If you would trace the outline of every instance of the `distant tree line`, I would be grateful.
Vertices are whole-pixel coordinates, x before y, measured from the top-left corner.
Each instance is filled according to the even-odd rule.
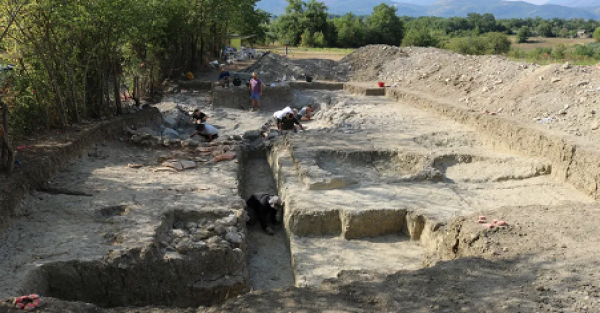
[[[439,17],[417,17],[399,16],[395,7],[384,3],[375,7],[371,15],[359,16],[349,13],[342,16],[332,16],[328,14],[327,7],[323,2],[295,0],[288,0],[288,6],[285,13],[271,20],[269,27],[272,35],[270,41],[286,42],[296,46],[354,48],[370,44],[386,44],[412,46],[424,46],[441,47],[462,53],[478,54],[497,53],[505,53],[510,50],[511,44],[506,35],[517,35],[517,42],[526,42],[530,36],[576,38],[578,31],[582,30],[591,35],[600,26],[600,22],[594,20],[554,18],[550,19],[535,18],[517,19],[496,19],[493,14],[485,14],[471,13],[464,17],[443,18]]]

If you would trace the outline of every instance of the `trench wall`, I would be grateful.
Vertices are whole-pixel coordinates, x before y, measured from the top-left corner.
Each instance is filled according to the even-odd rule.
[[[245,86],[225,88],[215,86],[212,90],[212,95],[213,107],[221,107],[239,109],[242,107],[249,108],[251,104],[250,93],[249,89]],[[292,88],[289,86],[274,86],[276,87],[266,86],[263,89],[263,94],[261,97],[261,108],[267,110],[275,110],[283,108],[293,103],[294,98]]]
[[[452,119],[459,123],[472,127],[484,135],[483,140],[496,149],[514,152],[531,157],[544,157],[552,163],[552,176],[561,181],[568,183],[596,199],[600,199],[600,192],[597,187],[600,182],[600,154],[594,146],[576,137],[548,130],[542,130],[532,125],[528,125],[499,115],[493,116],[479,113],[461,105],[425,94],[397,88],[386,88],[386,95],[391,98],[408,104]]]
[[[7,188],[1,191],[0,204],[0,233],[4,230],[17,212],[17,209],[23,197],[33,190],[38,188],[51,177],[61,171],[71,162],[80,156],[86,151],[95,143],[120,132],[126,126],[130,126],[140,127],[157,125],[162,123],[162,116],[157,108],[149,108],[138,112],[95,124],[77,134],[74,140],[61,146],[55,146],[42,157],[36,158],[21,169],[16,171],[12,176],[8,178]]]

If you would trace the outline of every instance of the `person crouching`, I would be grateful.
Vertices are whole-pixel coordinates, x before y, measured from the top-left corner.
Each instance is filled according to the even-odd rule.
[[[213,141],[213,140],[218,138],[218,129],[213,126],[209,124],[202,123],[198,123],[196,127],[196,132],[195,132],[189,137],[192,138],[197,134],[205,138],[207,142]]]
[[[278,224],[276,217],[278,211],[283,209],[285,203],[276,195],[257,193],[249,197],[246,203],[248,209],[249,219],[247,224],[252,225],[256,223],[257,218],[262,228],[267,234],[274,235],[274,229],[268,225],[269,221],[273,224]]]
[[[297,132],[296,124],[297,125],[304,131],[305,130],[293,113],[287,113],[283,118],[280,123],[278,128],[279,128],[280,133],[285,134],[289,131],[294,130],[292,131]]]

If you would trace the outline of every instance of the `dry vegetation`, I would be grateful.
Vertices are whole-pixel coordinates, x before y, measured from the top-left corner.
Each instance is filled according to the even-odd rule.
[[[578,44],[587,44],[595,42],[593,38],[575,38],[571,39],[567,38],[556,38],[534,37],[530,37],[527,43],[516,43],[516,36],[509,36],[510,41],[511,39],[513,49],[519,49],[527,51],[533,50],[537,48],[554,48],[556,45],[561,43],[568,47]]]
[[[288,48],[288,57],[294,59],[328,59],[337,61],[340,60],[350,53],[354,51],[354,49],[323,48],[308,48],[295,47],[291,48]],[[285,46],[275,46],[269,45],[267,46],[262,46],[257,49],[262,50],[266,50],[283,55],[285,54]]]

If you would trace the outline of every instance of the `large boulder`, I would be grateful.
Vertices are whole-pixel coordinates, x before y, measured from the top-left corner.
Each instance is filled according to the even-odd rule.
[[[165,116],[164,119],[164,123],[170,128],[175,128],[177,124],[177,120],[172,116]]]
[[[163,137],[166,137],[174,139],[179,139],[179,133],[173,129],[171,128],[165,128],[162,134]]]

